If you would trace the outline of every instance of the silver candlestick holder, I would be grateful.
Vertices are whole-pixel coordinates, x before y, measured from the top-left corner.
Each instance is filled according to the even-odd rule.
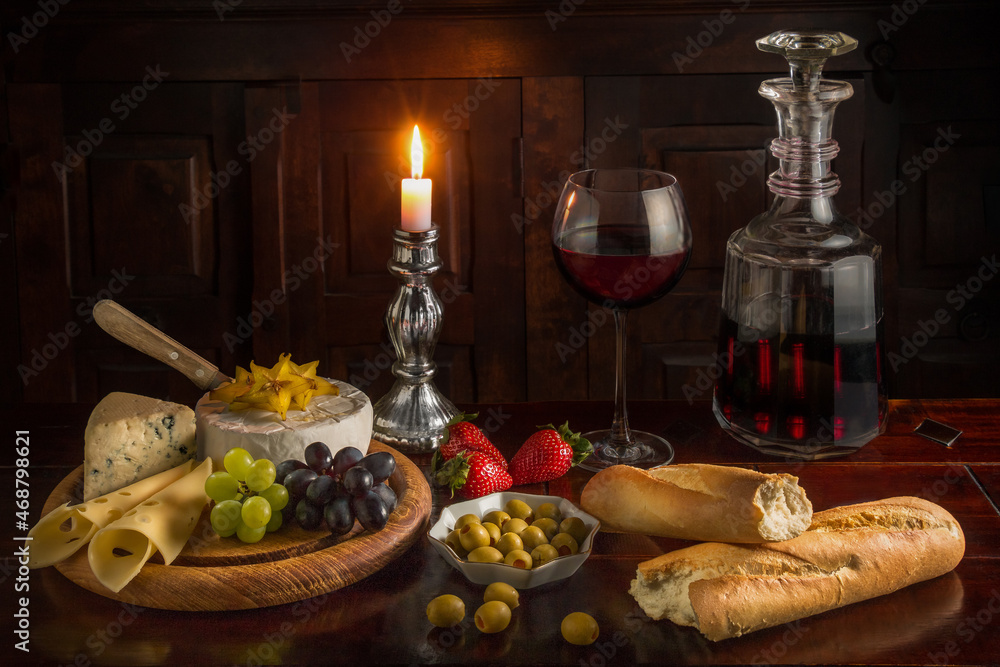
[[[374,407],[373,438],[407,453],[425,453],[434,451],[442,441],[447,423],[459,411],[436,387],[433,381],[436,370],[433,355],[442,322],[442,305],[430,281],[442,265],[437,250],[439,230],[436,225],[426,231],[412,232],[394,229],[392,258],[388,262],[388,270],[400,280],[400,285],[389,305],[384,318],[397,358],[392,367],[396,380],[391,390],[378,400]]]

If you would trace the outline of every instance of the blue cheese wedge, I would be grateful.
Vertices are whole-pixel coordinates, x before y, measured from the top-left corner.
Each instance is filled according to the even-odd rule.
[[[195,412],[187,406],[143,396],[121,392],[114,392],[105,397],[92,412],[85,431],[84,502],[104,495],[171,468],[178,466],[197,455]]]

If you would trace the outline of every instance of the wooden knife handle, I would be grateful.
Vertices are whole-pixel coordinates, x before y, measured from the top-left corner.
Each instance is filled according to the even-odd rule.
[[[188,348],[179,343],[114,301],[106,299],[96,303],[93,309],[93,316],[101,328],[120,341],[178,370],[199,387],[206,390],[214,388],[232,379],[219,372],[218,368]]]

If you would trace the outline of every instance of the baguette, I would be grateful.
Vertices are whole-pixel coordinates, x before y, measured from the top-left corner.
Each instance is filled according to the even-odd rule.
[[[684,464],[663,467],[647,471],[623,465],[613,466],[597,473],[584,488],[581,498],[582,509],[601,520],[603,530],[703,541],[756,543],[791,539],[808,528],[812,517],[812,506],[796,477],[785,474],[765,474],[746,469],[702,464]]]
[[[837,508],[817,513],[808,531],[790,541],[749,546],[706,542],[641,563],[629,591],[652,619],[668,619],[680,625],[693,626],[713,642],[789,622],[885,594],[949,572],[963,559],[965,536],[954,517],[938,505],[918,498],[899,497]]]

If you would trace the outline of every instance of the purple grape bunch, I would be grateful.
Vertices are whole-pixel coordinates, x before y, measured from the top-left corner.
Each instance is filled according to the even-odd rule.
[[[276,482],[284,485],[289,495],[285,521],[295,520],[306,530],[328,529],[333,535],[344,535],[351,532],[356,519],[366,531],[376,532],[384,528],[392,511],[397,507],[398,500],[393,490],[386,482],[395,470],[397,464],[389,452],[375,452],[365,455],[355,447],[344,447],[333,454],[324,442],[313,442],[305,448],[303,460],[289,459],[281,462],[276,468]]]

